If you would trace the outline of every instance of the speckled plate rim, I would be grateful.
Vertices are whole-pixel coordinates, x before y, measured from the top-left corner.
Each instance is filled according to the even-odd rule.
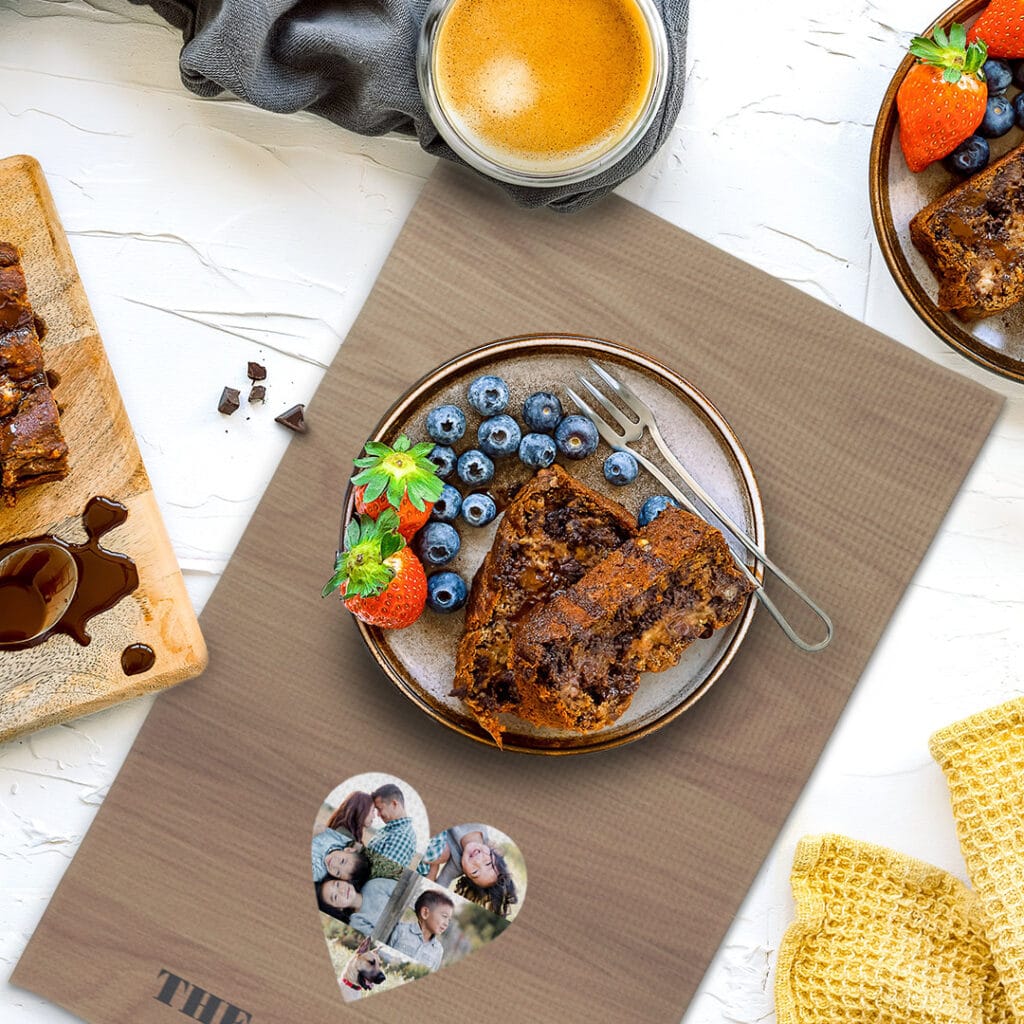
[[[896,92],[916,60],[908,53],[898,67],[883,98],[872,139],[869,169],[869,188],[872,218],[877,239],[890,272],[900,290],[915,312],[940,339],[956,351],[988,370],[1019,382],[1024,382],[1024,364],[985,345],[962,328],[948,315],[939,309],[920,283],[903,253],[892,216],[889,189],[889,163],[898,121]],[[937,18],[923,34],[929,34],[937,26],[947,26],[954,21],[962,22],[978,14],[987,4],[989,0],[960,0]]]
[[[636,350],[615,342],[578,335],[555,332],[515,336],[486,343],[451,359],[421,378],[386,412],[366,440],[383,440],[424,396],[442,386],[446,378],[489,366],[495,360],[538,351],[578,352],[586,356],[613,356],[654,374],[670,387],[683,393],[718,432],[737,465],[750,504],[754,537],[764,549],[765,535],[763,504],[751,463],[738,438],[721,413],[700,390],[660,362]],[[748,597],[731,639],[703,682],[672,708],[630,732],[602,739],[598,732],[591,743],[583,733],[580,742],[568,747],[545,737],[537,737],[537,745],[503,744],[502,751],[557,756],[587,753],[621,746],[653,733],[694,705],[726,671],[747,635],[758,601]],[[382,639],[383,630],[356,619],[356,625],[372,657],[400,691],[431,718],[462,735],[498,750],[492,737],[478,727],[467,727],[450,717],[447,707],[432,702],[417,683],[389,658]],[[345,494],[339,548],[343,545],[344,528],[354,511],[354,490],[350,482]],[[757,566],[754,575],[763,580],[763,567]]]

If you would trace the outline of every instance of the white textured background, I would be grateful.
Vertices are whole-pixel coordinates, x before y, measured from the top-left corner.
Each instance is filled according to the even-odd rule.
[[[229,100],[200,101],[181,88],[176,67],[180,36],[151,13],[120,0],[0,0],[0,155],[31,152],[45,167],[197,610],[209,596],[289,439],[271,418],[285,407],[308,398],[344,337],[433,163],[412,141],[355,137],[310,116],[275,117]],[[792,913],[787,880],[794,844],[806,832],[839,831],[901,849],[964,875],[942,780],[926,751],[928,733],[959,716],[1021,693],[1024,614],[1024,390],[967,364],[928,333],[895,291],[874,241],[867,198],[868,148],[880,98],[910,36],[937,15],[940,6],[920,0],[782,0],[767,7],[756,0],[718,4],[695,1],[690,35],[687,97],[672,139],[654,161],[621,190],[625,197],[1010,397],[1010,404],[870,666],[809,785],[758,878],[686,1017],[686,1024],[771,1022],[774,950]],[[4,983],[128,750],[151,702],[141,699],[0,748],[0,1022],[55,1024],[73,1019],[36,997]],[[268,365],[268,406],[224,420],[214,410],[223,383],[244,384],[244,365],[252,357]]]

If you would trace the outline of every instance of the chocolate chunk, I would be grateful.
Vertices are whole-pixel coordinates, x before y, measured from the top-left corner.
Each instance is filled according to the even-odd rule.
[[[300,404],[290,408],[280,415],[275,417],[275,421],[292,430],[298,433],[306,433],[308,429],[304,419],[304,405]]]
[[[224,387],[220,399],[218,406],[218,411],[223,414],[230,415],[237,411],[240,406],[240,393],[238,389],[228,387]]]
[[[248,361],[248,377],[252,382],[265,380],[267,376],[266,368],[260,364],[253,361]]]
[[[47,384],[52,390],[58,386],[61,380],[60,374],[56,371],[52,369],[47,369],[45,373]]]
[[[250,404],[257,402],[263,403],[265,401],[266,393],[266,388],[262,385],[255,385],[251,388],[248,399]]]

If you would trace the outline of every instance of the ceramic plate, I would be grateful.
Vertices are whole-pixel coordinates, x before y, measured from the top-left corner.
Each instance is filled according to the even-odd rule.
[[[910,240],[909,222],[917,212],[960,182],[938,162],[916,175],[907,168],[898,139],[897,90],[915,61],[909,54],[899,66],[884,97],[876,125],[872,145],[869,176],[873,220],[881,249],[896,283],[919,316],[948,345],[984,367],[1015,380],[1024,381],[1024,304],[1019,304],[996,316],[969,323],[937,308],[938,283],[927,264]],[[929,34],[937,25],[947,28],[955,21],[971,26],[989,0],[965,0],[949,8],[922,34]],[[1024,140],[1024,132],[1015,127],[1003,138],[990,141],[992,163]],[[1012,85],[1006,94],[1012,98],[1018,90]]]
[[[552,390],[559,394],[566,412],[578,412],[564,392],[587,367],[588,357],[600,362],[622,377],[653,409],[668,444],[735,520],[763,544],[764,528],[760,497],[752,469],[737,438],[717,410],[697,389],[655,361],[613,343],[560,335],[506,339],[478,348],[438,368],[407,392],[390,410],[369,439],[392,443],[404,432],[415,442],[427,439],[426,416],[436,406],[452,403],[467,412],[467,435],[455,446],[457,453],[475,446],[476,428],[481,419],[466,402],[468,384],[483,373],[499,375],[508,382],[512,396],[508,412],[519,420],[524,398],[534,391]],[[645,674],[630,707],[614,725],[588,734],[534,727],[506,714],[505,749],[548,754],[578,753],[618,745],[652,732],[693,704],[723,673],[747,633],[756,603],[750,600],[731,626],[690,646],[677,666],[659,674]],[[404,630],[384,630],[358,623],[370,651],[392,681],[427,714],[468,737],[494,745],[460,700],[450,696],[456,649],[464,624],[463,611],[442,616],[427,609],[414,625]],[[615,488],[603,479],[602,464],[610,449],[602,442],[596,453],[581,461],[558,460],[567,470],[588,485],[623,504],[635,515],[646,498],[664,490],[642,470],[635,483]],[[500,517],[487,527],[477,529],[457,521],[462,542],[459,554],[446,568],[458,572],[469,583],[490,547]],[[533,474],[514,457],[496,460],[496,476],[488,488],[500,507]],[[351,487],[345,501],[346,523],[354,508]],[[657,460],[657,450],[645,440],[643,450]]]

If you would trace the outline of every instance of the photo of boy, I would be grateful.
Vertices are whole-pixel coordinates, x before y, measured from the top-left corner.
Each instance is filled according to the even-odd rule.
[[[434,889],[427,889],[419,895],[413,907],[415,918],[414,922],[398,921],[391,933],[387,945],[410,958],[427,966],[433,971],[439,970],[445,951],[439,939],[448,929],[454,909],[454,900],[445,893]]]

